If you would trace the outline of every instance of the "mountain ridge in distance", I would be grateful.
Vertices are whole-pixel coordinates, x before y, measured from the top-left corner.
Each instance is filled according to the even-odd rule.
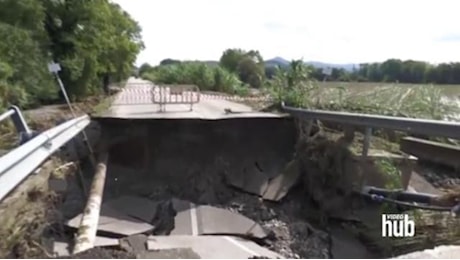
[[[348,71],[352,71],[354,68],[357,69],[359,68],[359,64],[352,63],[338,64],[329,63],[316,61],[306,61],[305,64],[311,65],[316,68],[335,68],[344,69]],[[271,59],[265,60],[265,65],[268,66],[281,66],[281,67],[289,65],[290,61],[285,59],[281,57],[276,57]]]

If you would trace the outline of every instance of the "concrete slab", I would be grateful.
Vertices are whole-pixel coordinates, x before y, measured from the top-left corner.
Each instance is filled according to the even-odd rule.
[[[157,210],[158,203],[153,201],[146,198],[134,196],[123,196],[116,199],[105,202],[104,205],[105,205],[115,210],[125,214],[131,217],[150,223],[154,218],[156,214]]]
[[[176,211],[176,215],[174,218],[174,228],[169,235],[198,235],[198,229],[197,225],[198,225],[196,213],[196,205],[190,202],[182,200],[177,199],[173,199],[172,202],[173,209]]]
[[[268,182],[266,191],[262,195],[263,198],[267,200],[278,201],[285,197],[289,191],[298,181],[301,173],[297,160],[289,162],[282,174],[278,175],[273,179]]]
[[[115,210],[111,208],[106,205],[102,205],[100,217],[98,227],[98,231],[127,236],[146,232],[151,231],[154,227],[149,224],[126,215]],[[80,214],[66,223],[69,227],[78,228],[80,224],[82,215]]]
[[[68,242],[56,241],[54,242],[53,243],[53,254],[58,257],[65,257],[70,255],[71,254],[69,244]]]
[[[171,235],[203,235],[222,234],[231,235],[246,236],[260,239],[264,238],[268,235],[259,224],[244,216],[225,209],[222,209],[210,206],[197,206],[192,203],[174,199],[173,202],[173,206],[177,213],[175,220],[175,228],[172,230]]]
[[[190,248],[202,258],[213,259],[246,259],[256,257],[266,257],[271,259],[284,258],[280,255],[263,247],[262,247],[251,241],[240,238],[228,236],[191,236],[184,235],[180,236],[152,236],[148,238],[147,245],[148,250],[159,250],[184,249]]]
[[[261,196],[265,193],[268,188],[268,184],[270,177],[265,174],[258,169],[254,164],[249,167],[245,167],[242,165],[239,170],[236,170],[226,175],[226,179],[228,184],[249,193]]]
[[[411,137],[406,137],[401,140],[400,149],[404,152],[415,156],[422,160],[437,163],[448,166],[452,167],[455,169],[460,169],[460,160],[457,159],[460,157],[460,146],[451,145],[432,141]]]
[[[72,241],[54,241],[53,244],[53,252],[55,256],[60,257],[65,257],[70,255],[71,254],[70,250],[70,246],[72,243]],[[94,246],[97,247],[102,247],[117,246],[120,244],[118,239],[109,238],[105,237],[97,236],[95,242]]]
[[[297,162],[294,161],[289,163],[281,173],[271,174],[270,175],[265,172],[260,171],[255,165],[250,168],[245,168],[227,175],[226,178],[228,184],[251,194],[258,195],[264,198],[265,200],[278,201],[285,197],[289,191],[291,187],[297,183],[300,173]]]
[[[412,172],[411,178],[409,182],[409,187],[413,189],[415,192],[426,193],[436,195],[441,195],[442,193],[441,191],[437,189],[423,177],[418,173],[414,171],[415,172]]]
[[[200,256],[190,248],[182,248],[178,249],[159,250],[155,251],[147,251],[139,255],[138,256],[139,259],[200,259]]]
[[[95,242],[94,246],[97,247],[104,247],[115,246],[119,246],[120,244],[120,243],[119,239],[105,237],[99,236],[97,236]]]
[[[143,258],[142,255],[147,252],[147,240],[148,236],[141,234],[137,234],[120,239],[120,247],[124,250],[137,256],[135,257],[137,258]]]
[[[421,251],[419,251],[395,257],[395,259],[458,259],[460,255],[460,246],[456,245],[442,245],[444,246],[440,246],[433,248],[435,249],[429,249]]]

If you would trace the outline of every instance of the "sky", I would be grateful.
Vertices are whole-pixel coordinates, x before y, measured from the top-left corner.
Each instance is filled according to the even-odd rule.
[[[289,0],[112,0],[122,6],[141,26],[145,49],[138,57],[137,65],[144,63],[157,64],[165,58],[185,60],[218,60],[225,49],[232,48],[252,49],[259,50],[264,58],[282,57],[289,60],[298,59],[336,63],[380,62],[390,58],[422,60],[434,63],[460,61],[460,1],[452,0]]]

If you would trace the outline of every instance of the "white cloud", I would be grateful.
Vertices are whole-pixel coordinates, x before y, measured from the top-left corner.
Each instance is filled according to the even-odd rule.
[[[138,59],[138,64],[145,62],[154,64],[166,58],[212,60],[217,60],[226,48],[234,47],[259,50],[266,59],[279,56],[289,59],[300,58],[336,63],[381,61],[391,58],[426,60],[435,63],[439,62],[460,61],[460,26],[460,18],[457,14],[457,1],[453,0],[323,0],[319,1],[307,0],[150,0],[113,0],[118,3],[138,21],[143,29],[143,37],[146,47]]]

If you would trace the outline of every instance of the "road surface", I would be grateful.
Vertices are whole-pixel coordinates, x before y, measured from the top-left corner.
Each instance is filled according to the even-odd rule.
[[[134,119],[206,119],[211,120],[233,118],[243,118],[280,117],[280,114],[268,113],[263,113],[255,111],[250,107],[246,105],[234,102],[228,101],[229,97],[205,94],[200,94],[200,101],[193,105],[192,111],[190,111],[190,104],[166,104],[164,111],[160,111],[160,104],[154,103],[153,98],[152,89],[159,89],[153,83],[140,79],[130,78],[127,83],[126,87],[122,91],[116,95],[114,100],[108,112],[102,115],[102,117]]]

